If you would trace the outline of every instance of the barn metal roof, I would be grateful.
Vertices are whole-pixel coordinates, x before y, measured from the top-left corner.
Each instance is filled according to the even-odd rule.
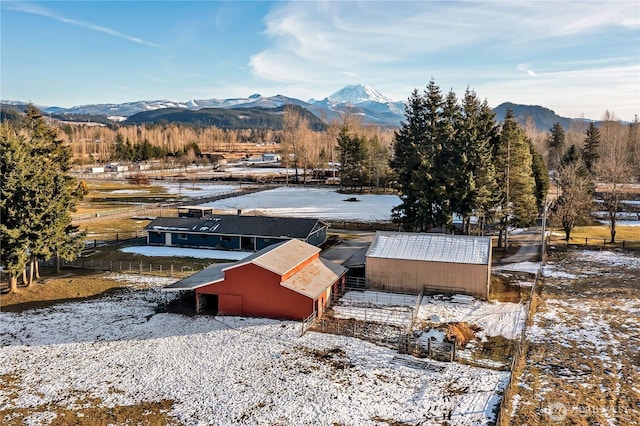
[[[315,300],[330,286],[338,280],[348,270],[339,265],[324,259],[317,258],[307,265],[301,270],[297,272],[291,277],[280,284],[289,289]]]
[[[162,291],[173,291],[194,290],[200,287],[222,281],[224,278],[224,271],[231,263],[224,263],[222,264],[213,264],[192,275],[163,288]]]
[[[410,260],[466,264],[489,264],[491,255],[491,237],[461,236],[441,234],[409,233],[388,232],[378,231],[376,237],[365,256],[368,257]]]
[[[221,235],[240,235],[264,237],[285,237],[306,239],[320,221],[321,226],[328,226],[318,219],[253,216],[229,215],[214,215],[203,218],[165,217],[157,218],[150,222],[144,229],[148,231],[174,231],[188,233],[214,234]]]
[[[235,268],[247,264],[252,263],[263,268],[280,275],[284,275],[291,270],[321,250],[317,247],[296,239],[292,239],[284,242],[267,247],[230,266],[227,269]]]
[[[194,290],[201,287],[223,281],[225,277],[225,271],[249,264],[254,264],[282,276],[298,266],[305,261],[319,252],[319,248],[296,239],[269,246],[235,263],[214,264],[190,276],[163,288],[162,291],[171,291]],[[346,272],[346,268],[324,259],[316,258],[281,284],[285,287],[311,298],[315,299]]]

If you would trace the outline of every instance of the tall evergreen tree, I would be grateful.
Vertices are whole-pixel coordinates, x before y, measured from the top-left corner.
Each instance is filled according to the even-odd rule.
[[[562,127],[559,122],[556,122],[550,130],[550,133],[547,139],[547,146],[549,154],[549,162],[550,168],[555,169],[559,164],[561,158],[564,153],[565,139],[565,133]]]
[[[472,199],[475,188],[475,182],[470,163],[470,141],[462,131],[463,127],[463,113],[462,108],[454,92],[450,91],[446,96],[443,103],[441,137],[443,146],[435,169],[443,192],[441,196],[443,207],[443,213],[447,214],[449,222],[454,214],[458,214],[466,222],[473,209]]]
[[[536,191],[535,192],[536,201],[539,206],[543,205],[546,201],[550,182],[548,169],[541,155],[536,150],[531,139],[527,138],[532,159],[532,170],[535,182]]]
[[[599,157],[600,132],[593,122],[591,122],[585,133],[584,147],[582,151],[582,157],[586,168],[590,173],[594,174],[594,166]]]
[[[393,220],[400,224],[406,229],[416,229],[418,221],[418,202],[421,197],[420,186],[417,181],[422,161],[419,150],[425,131],[425,103],[423,98],[416,89],[412,93],[406,104],[405,109],[406,122],[403,122],[394,135],[393,152],[393,157],[390,162],[390,167],[394,171],[396,179],[396,187],[402,204],[393,208],[392,213]]]
[[[443,160],[443,153],[448,136],[448,129],[443,122],[443,110],[446,104],[440,89],[431,79],[423,96],[424,102],[424,130],[422,138],[418,140],[418,151],[420,162],[418,173],[414,176],[416,187],[421,195],[418,199],[417,229],[421,231],[429,230],[434,227],[447,224],[450,220],[451,213],[449,208],[446,184],[443,180],[443,173],[439,162]]]
[[[479,233],[483,233],[488,212],[492,209],[494,203],[496,191],[495,170],[493,160],[492,147],[497,139],[497,125],[495,121],[495,115],[486,101],[481,103],[474,91],[467,89],[462,102],[462,118],[460,124],[459,137],[467,166],[469,170],[465,174],[468,178],[468,191],[462,202],[464,207],[459,212],[466,223],[465,229],[468,233],[469,218],[465,216],[466,212],[471,211],[477,216]],[[459,181],[459,185],[465,185],[464,178]]]
[[[348,127],[344,126],[338,136],[337,142],[340,161],[341,189],[347,188],[353,191],[357,187],[361,189],[364,185],[365,181],[365,163],[367,155],[366,150],[365,139],[363,136],[351,133]]]
[[[532,169],[532,157],[525,134],[518,124],[512,110],[507,110],[502,126],[498,143],[496,147],[495,156],[498,185],[500,189],[499,199],[500,215],[500,225],[499,246],[502,246],[502,236],[506,236],[507,228],[510,224],[517,226],[528,226],[533,223],[538,211],[535,196],[535,181]]]
[[[33,106],[28,107],[23,127],[24,135],[22,147],[17,148],[13,145],[18,135],[3,132],[3,143],[7,143],[8,155],[14,158],[24,157],[12,167],[6,167],[3,160],[2,185],[3,189],[2,214],[2,239],[20,241],[21,245],[12,245],[13,250],[23,250],[24,254],[14,252],[10,253],[8,259],[22,259],[26,255],[31,263],[29,284],[33,281],[33,272],[37,272],[37,259],[50,259],[55,255],[69,259],[77,256],[82,246],[82,236],[72,225],[70,212],[74,210],[79,197],[78,184],[68,174],[71,156],[69,150],[56,136],[56,132],[47,126],[39,111]],[[17,174],[20,178],[18,184],[13,183]],[[8,156],[7,165],[11,163]]]
[[[4,271],[8,274],[11,292],[17,292],[17,278],[23,272],[29,260],[29,252],[28,229],[26,219],[26,213],[23,208],[24,202],[27,197],[23,184],[31,173],[29,169],[33,164],[25,139],[3,123],[0,132],[0,169],[1,175],[0,196],[0,260]]]

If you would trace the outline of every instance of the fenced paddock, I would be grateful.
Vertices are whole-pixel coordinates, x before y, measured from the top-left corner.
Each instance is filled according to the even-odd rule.
[[[406,328],[391,324],[377,323],[361,320],[336,318],[328,315],[313,322],[308,330],[324,333],[340,335],[362,339],[384,347],[395,349],[401,336],[406,333]]]
[[[415,307],[420,305],[416,301],[420,299],[420,295],[366,290],[347,287],[346,291],[338,301],[334,303],[331,313],[334,318],[345,319],[353,319],[358,321],[392,325],[398,327],[408,330],[411,328],[415,318]]]

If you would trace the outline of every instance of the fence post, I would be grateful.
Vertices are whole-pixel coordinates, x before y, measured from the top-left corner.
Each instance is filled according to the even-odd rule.
[[[113,262],[111,259],[109,262],[109,271],[112,272],[113,272]]]
[[[585,238],[585,247],[588,247],[588,238]]]
[[[173,277],[174,275],[174,266],[175,265],[171,264],[170,272],[170,276]]]
[[[143,265],[141,260],[140,263],[139,268],[139,272],[142,276],[143,270]]]

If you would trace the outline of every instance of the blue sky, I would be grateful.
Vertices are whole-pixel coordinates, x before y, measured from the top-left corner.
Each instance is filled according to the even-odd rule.
[[[607,109],[625,121],[640,113],[640,3],[636,1],[442,1],[303,1],[283,2],[261,1],[134,1],[1,1],[0,98],[27,101],[42,105],[70,106],[94,103],[116,103],[140,100],[170,99],[179,100],[244,97],[257,93],[267,96],[281,94],[305,100],[324,98],[348,84],[366,84],[395,100],[406,100],[414,88],[423,89],[431,78],[445,90],[453,89],[460,97],[468,86],[493,107],[505,101],[546,106],[563,116],[600,118]]]

